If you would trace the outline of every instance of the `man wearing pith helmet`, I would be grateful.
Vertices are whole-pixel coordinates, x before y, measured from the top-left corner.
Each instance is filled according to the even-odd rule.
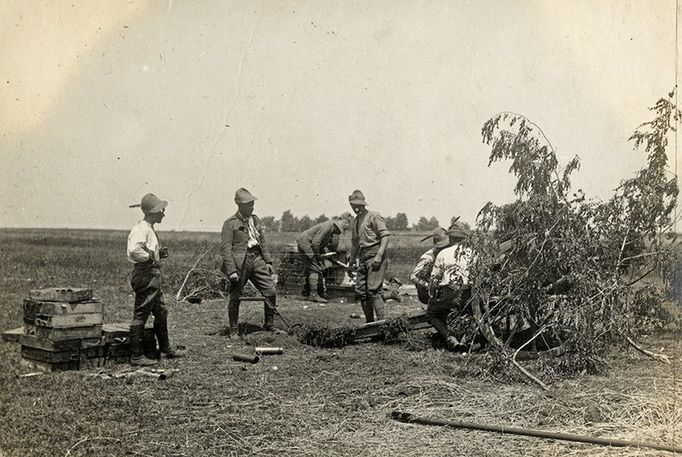
[[[167,310],[161,288],[160,259],[168,257],[167,249],[160,247],[158,238],[154,228],[155,224],[161,223],[165,215],[166,201],[160,199],[153,194],[147,193],[142,199],[140,204],[129,205],[132,207],[140,207],[144,215],[144,219],[134,226],[128,236],[127,249],[128,260],[134,265],[131,281],[131,285],[135,293],[135,299],[132,322],[130,328],[131,364],[140,366],[153,365],[156,361],[143,357],[142,338],[146,322],[150,315],[154,315],[154,330],[159,346],[160,352],[169,358],[180,357],[184,355],[170,346],[167,324]]]
[[[352,268],[358,260],[358,264],[355,292],[356,298],[360,301],[367,322],[372,322],[376,319],[384,320],[384,301],[381,293],[388,262],[386,256],[386,251],[390,234],[381,215],[374,211],[367,211],[367,203],[363,194],[360,190],[354,190],[349,197],[349,203],[356,216],[351,224],[352,236],[351,254],[349,264]]]
[[[276,296],[275,283],[273,279],[273,260],[268,248],[260,220],[253,212],[256,198],[246,188],[238,188],[234,200],[239,210],[224,222],[221,234],[221,243],[222,271],[228,278],[230,282],[230,295],[228,307],[229,330],[230,338],[238,338],[238,321],[240,302],[239,297],[246,282],[250,280],[265,298],[264,321],[263,329],[269,331],[274,330],[274,308],[276,304]]]

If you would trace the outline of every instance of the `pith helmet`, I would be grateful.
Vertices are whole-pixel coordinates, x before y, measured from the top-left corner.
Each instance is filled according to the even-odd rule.
[[[148,193],[142,197],[140,204],[129,205],[130,208],[136,207],[140,207],[144,214],[152,214],[160,212],[166,208],[169,202],[160,199],[152,193]]]
[[[341,234],[342,233],[343,233],[348,226],[348,221],[344,219],[339,218],[337,219],[332,219],[332,221],[336,226]]]
[[[361,190],[355,189],[349,197],[349,203],[352,204],[362,205],[367,206],[367,204],[364,195]]]
[[[352,220],[354,216],[349,212],[344,212],[337,218],[345,221],[349,224]]]
[[[446,248],[449,244],[449,237],[444,228],[440,227],[437,227],[432,234],[422,239],[421,242],[431,238],[433,239],[434,247],[441,248]]]
[[[256,200],[256,196],[255,198],[247,189],[243,188],[240,188],[236,190],[235,195],[235,202],[238,204],[245,204]]]

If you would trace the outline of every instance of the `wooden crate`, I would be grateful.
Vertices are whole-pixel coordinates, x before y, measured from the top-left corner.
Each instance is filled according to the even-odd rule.
[[[105,345],[102,338],[93,338],[56,341],[32,335],[22,334],[19,337],[18,342],[23,346],[44,350],[51,351],[78,350]]]
[[[104,344],[84,349],[79,348],[57,351],[40,349],[27,346],[21,346],[21,354],[22,358],[35,361],[54,364],[55,363],[62,363],[76,361],[80,363],[81,359],[87,359],[105,357],[105,352]]]
[[[104,343],[110,343],[128,341],[130,329],[130,323],[108,323],[103,325],[102,330],[102,335]],[[145,327],[142,338],[143,341],[151,340],[155,340],[153,325],[148,323]]]
[[[108,359],[120,362],[127,362],[130,355],[129,333],[130,323],[109,323],[103,325],[103,340],[108,346],[108,351],[107,355]],[[145,326],[142,338],[142,348],[145,355],[151,358],[158,358],[158,352],[156,339],[152,323]]]
[[[352,285],[343,285],[327,284],[327,294],[329,295],[330,299],[343,298],[348,302],[355,302],[355,287]]]
[[[19,342],[20,336],[24,333],[24,329],[23,327],[19,327],[14,329],[8,330],[2,333],[2,341],[5,342]]]
[[[75,340],[79,339],[102,338],[102,324],[77,327],[63,328],[58,328],[39,326],[33,324],[25,323],[24,326],[24,333],[28,335],[33,335],[42,338],[54,341]]]
[[[102,313],[76,313],[72,314],[51,315],[43,314],[35,315],[34,325],[38,327],[46,327],[56,329],[69,329],[83,327],[89,327],[97,325],[101,326],[103,323],[103,318]]]
[[[107,344],[106,356],[107,360],[113,360],[119,362],[127,362],[131,354],[129,341],[124,342]],[[159,351],[156,344],[156,340],[143,340],[142,345],[143,354],[149,358],[159,358]]]
[[[52,316],[56,315],[79,314],[103,314],[103,304],[99,301],[92,300],[85,302],[74,303],[42,301],[39,300],[25,299],[23,305],[23,310],[24,322],[33,323],[37,315],[47,315]]]
[[[29,291],[29,298],[33,300],[56,302],[66,302],[70,303],[92,300],[92,289],[84,288],[47,288],[45,289],[34,289]]]
[[[82,357],[78,360],[71,360],[63,362],[45,362],[26,358],[22,358],[20,362],[21,365],[33,371],[41,371],[46,372],[65,371],[96,368],[104,367],[109,360],[109,359],[105,357]]]
[[[103,343],[101,339],[91,340],[76,340],[60,342],[56,345],[57,349],[43,349],[46,348],[55,347],[41,339],[37,342],[34,337],[26,336],[21,340],[26,341],[30,345],[22,345],[21,350],[22,362],[31,362],[35,369],[43,371],[59,371],[74,370],[103,367],[113,362],[122,363],[128,363],[130,358],[130,345],[128,341],[111,343]],[[147,339],[142,342],[143,353],[149,358],[159,358],[159,353],[155,339]]]

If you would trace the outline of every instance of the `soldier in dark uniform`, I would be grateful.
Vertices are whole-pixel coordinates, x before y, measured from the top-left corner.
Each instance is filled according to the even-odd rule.
[[[256,198],[247,190],[240,187],[235,194],[235,202],[239,210],[224,222],[221,234],[221,243],[222,271],[228,278],[231,284],[228,308],[229,329],[230,337],[234,338],[238,336],[239,297],[247,281],[251,281],[265,298],[264,321],[263,329],[269,331],[274,330],[274,314],[276,302],[273,261],[266,242],[260,220],[253,212]]]
[[[388,261],[386,255],[386,251],[390,234],[381,215],[374,211],[367,211],[367,204],[363,193],[359,190],[355,190],[349,197],[349,202],[356,216],[351,224],[352,236],[352,245],[349,265],[353,267],[357,259],[358,263],[357,276],[355,290],[356,298],[360,301],[367,322],[372,322],[376,319],[383,320],[385,303],[381,294]]]
[[[347,222],[341,218],[330,220],[317,224],[301,233],[297,238],[298,252],[303,255],[305,280],[304,287],[304,293],[307,289],[311,301],[321,303],[326,303],[327,299],[323,295],[319,294],[320,290],[324,291],[324,272],[327,267],[326,263],[322,255],[325,250],[329,248],[333,241],[334,235],[338,236],[344,232],[347,226]],[[311,285],[317,286],[316,292],[310,293]],[[335,243],[338,245],[338,238]]]

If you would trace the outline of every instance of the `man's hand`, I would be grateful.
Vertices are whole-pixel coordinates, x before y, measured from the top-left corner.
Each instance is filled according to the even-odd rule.
[[[376,255],[372,260],[370,264],[371,269],[375,271],[377,271],[380,269],[382,262],[382,256]]]
[[[164,259],[168,257],[169,256],[168,247],[161,247],[159,250],[159,255],[160,259]]]
[[[141,248],[148,254],[150,259],[153,261],[155,261],[156,260],[154,251],[153,251],[146,246],[147,245],[142,245]]]
[[[272,276],[274,273],[274,268],[272,264],[270,263],[266,264],[266,266],[268,275]]]
[[[229,274],[228,278],[231,283],[238,283],[240,278],[239,279],[239,275],[236,272]]]

